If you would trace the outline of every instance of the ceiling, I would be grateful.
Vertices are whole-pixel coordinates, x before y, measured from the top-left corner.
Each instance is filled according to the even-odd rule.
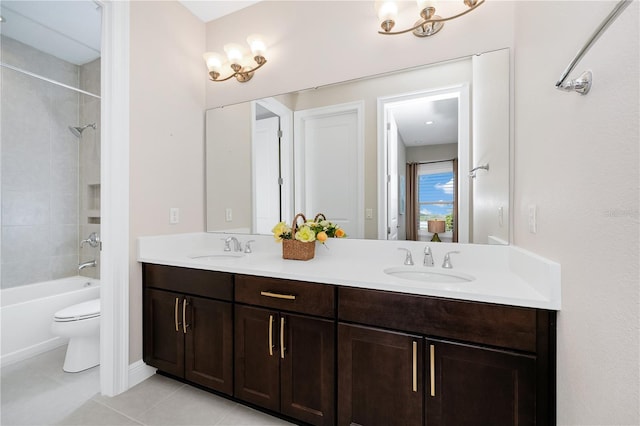
[[[76,65],[82,65],[100,57],[101,47],[101,8],[98,3],[92,0],[68,0],[64,1],[50,0],[1,0],[0,5],[0,15],[6,20],[0,24],[1,34]],[[254,4],[261,0],[247,1],[214,1],[182,0],[182,4],[203,22],[208,22]]]
[[[405,146],[409,147],[423,145],[432,145],[458,143],[458,101],[457,97],[444,99],[431,97],[425,97],[399,103],[390,108],[397,125],[399,133]]]

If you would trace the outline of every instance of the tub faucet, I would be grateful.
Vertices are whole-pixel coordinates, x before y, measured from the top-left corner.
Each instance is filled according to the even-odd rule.
[[[99,246],[101,242],[100,238],[96,232],[92,232],[87,239],[81,240],[80,245],[81,249],[83,247],[85,243],[87,243],[93,248],[95,248]]]
[[[78,270],[82,270],[88,267],[95,267],[97,266],[97,262],[95,259],[93,260],[82,263],[78,265]]]

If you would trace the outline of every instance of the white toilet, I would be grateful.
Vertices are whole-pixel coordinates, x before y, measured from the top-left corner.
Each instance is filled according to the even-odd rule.
[[[63,370],[67,372],[79,372],[90,368],[99,365],[100,361],[100,299],[98,298],[67,307],[55,313],[51,329],[55,335],[69,339]]]

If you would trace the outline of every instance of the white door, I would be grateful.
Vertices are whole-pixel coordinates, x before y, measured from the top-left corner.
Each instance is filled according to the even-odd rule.
[[[387,170],[388,174],[387,183],[388,187],[387,192],[388,196],[387,211],[387,240],[398,240],[398,235],[399,221],[398,217],[399,211],[399,189],[398,156],[398,133],[397,124],[390,112],[387,123]]]
[[[256,227],[255,232],[259,234],[269,234],[275,224],[281,220],[281,207],[282,201],[280,172],[279,121],[278,117],[256,120],[253,147],[255,154],[254,170],[255,176],[254,206],[256,217]]]
[[[309,220],[318,213],[322,213],[330,220],[341,226],[350,238],[364,238],[364,225],[362,218],[364,200],[363,187],[363,156],[362,108],[360,103],[295,112],[295,127],[296,185],[296,212],[303,212]]]

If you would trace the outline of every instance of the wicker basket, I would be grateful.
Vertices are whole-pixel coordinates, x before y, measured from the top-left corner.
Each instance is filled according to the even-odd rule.
[[[283,259],[300,260],[309,260],[313,258],[315,254],[315,242],[302,242],[297,240],[293,237],[297,231],[297,222],[299,217],[302,217],[303,223],[307,221],[305,217],[301,212],[294,217],[291,233],[292,235],[292,239],[286,239],[282,240]]]

